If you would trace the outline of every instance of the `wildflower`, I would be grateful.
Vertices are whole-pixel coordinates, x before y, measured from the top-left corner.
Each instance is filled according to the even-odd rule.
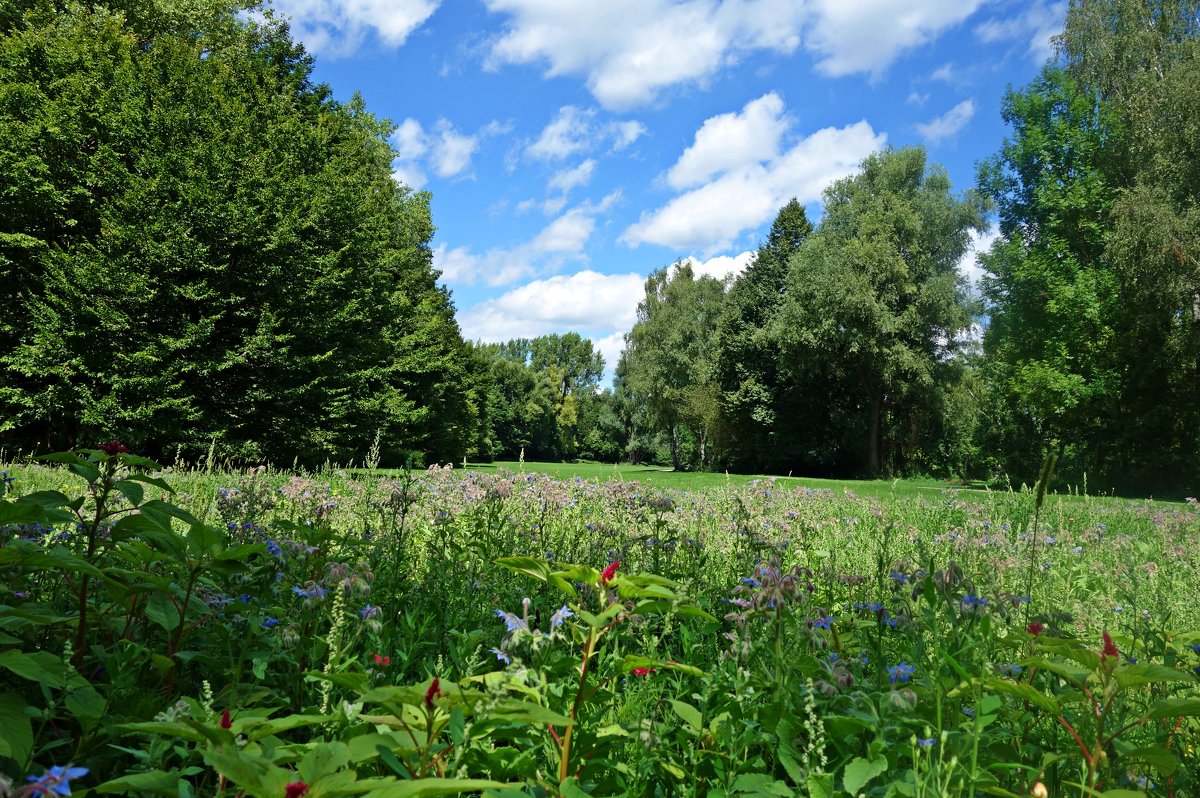
[[[897,665],[888,669],[889,683],[893,684],[900,683],[905,683],[910,680],[915,671],[914,667],[903,661]]]
[[[130,453],[131,450],[120,442],[113,440],[106,444],[102,444],[99,448],[107,455],[111,457],[123,453]],[[67,793],[61,793],[64,794],[69,794],[69,790]]]
[[[377,617],[381,611],[378,606],[373,606],[367,603],[365,607],[357,611],[363,621]]]
[[[933,737],[926,738],[918,738],[917,743],[923,748],[927,749],[933,746],[935,741]]]
[[[232,725],[230,709],[226,708],[222,713],[219,723],[220,728],[228,730]]]
[[[528,630],[528,625],[526,621],[512,613],[497,609],[493,610],[497,616],[504,620],[508,632],[512,633],[519,629],[524,630]]]
[[[1187,647],[1195,653],[1200,655],[1200,642],[1195,644],[1189,644]]]
[[[303,781],[297,781],[285,784],[285,798],[300,798],[308,792],[308,785]]]
[[[278,544],[273,540],[268,540],[266,544],[266,552],[273,557],[279,557],[282,555],[282,551]]]
[[[1120,656],[1118,648],[1108,632],[1102,632],[1103,646],[1101,654],[1102,661],[1110,656],[1116,658]]]
[[[563,622],[567,618],[573,617],[574,613],[564,604],[561,608],[554,613],[551,618],[551,629],[557,629]]]
[[[654,672],[657,669],[650,667],[636,667],[631,670],[633,675],[638,676],[644,677]]]
[[[1045,626],[1041,622],[1033,621],[1026,627],[1026,631],[1033,636],[1040,636],[1045,630]]]
[[[820,616],[812,622],[814,628],[818,628],[828,630],[831,628],[833,618],[826,616]]]
[[[997,670],[1003,675],[1014,677],[1020,676],[1023,671],[1022,667],[1013,663],[1009,663],[998,666]]]
[[[268,617],[261,620],[260,626],[264,628],[271,628],[275,626],[279,623],[278,619],[272,617]]]
[[[322,600],[328,592],[326,588],[314,582],[310,582],[306,585],[293,585],[292,592],[299,596],[303,597],[307,603]]]
[[[972,593],[973,594],[968,594],[961,599],[961,603],[964,608],[971,607],[986,607],[988,603],[986,599]]]
[[[71,779],[80,778],[88,774],[89,768],[52,766],[40,777],[31,775],[27,777],[28,781],[33,783],[28,789],[29,795],[48,797],[53,795],[70,796],[71,792],[69,783]]]
[[[511,656],[506,652],[498,648],[490,648],[491,653],[495,654],[497,660],[506,664],[511,664]]]
[[[427,708],[432,708],[433,706],[434,699],[442,696],[439,679],[438,677],[434,677],[429,687],[426,692],[424,700]]]
[[[377,653],[373,653],[372,655],[375,665],[385,667],[390,665],[390,655],[381,655]]]
[[[620,565],[620,561],[615,561],[605,567],[601,574],[600,580],[601,582],[601,587],[607,585],[614,577]]]

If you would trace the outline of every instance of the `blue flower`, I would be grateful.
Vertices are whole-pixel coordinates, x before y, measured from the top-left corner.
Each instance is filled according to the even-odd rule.
[[[1022,667],[1013,663],[999,665],[997,669],[1001,674],[1016,677],[1020,675],[1023,671]]]
[[[496,655],[497,660],[507,664],[511,664],[511,656],[504,651],[498,648],[491,648],[490,652]]]
[[[933,737],[927,738],[918,738],[917,743],[923,748],[928,748],[932,747],[935,741]]]
[[[1189,644],[1187,647],[1195,653],[1200,655],[1200,642],[1195,644]]]
[[[364,608],[357,611],[360,615],[363,621],[376,617],[380,614],[381,611],[379,607],[370,605],[368,602]]]
[[[282,551],[278,544],[273,540],[269,540],[266,544],[267,553],[274,557],[278,557],[282,555]]]
[[[889,681],[891,684],[904,683],[908,682],[915,672],[915,668],[903,661],[897,665],[888,669]]]
[[[831,629],[832,618],[827,616],[820,616],[812,622],[814,627],[827,630]]]
[[[260,624],[263,628],[271,628],[278,624],[279,620],[275,618],[271,617],[267,617],[262,620]]]
[[[551,629],[557,629],[563,622],[567,618],[573,617],[574,613],[565,604],[551,616]]]
[[[514,632],[519,629],[523,630],[527,630],[528,626],[525,620],[512,613],[497,609],[495,611],[495,614],[505,622],[508,632]]]
[[[28,781],[33,783],[29,790],[30,796],[50,796],[54,795],[67,796],[71,795],[69,780],[79,778],[88,774],[88,768],[80,767],[70,767],[52,766],[40,777],[31,775],[27,777]]]

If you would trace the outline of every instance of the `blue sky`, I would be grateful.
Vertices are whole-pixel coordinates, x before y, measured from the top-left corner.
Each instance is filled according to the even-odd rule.
[[[973,186],[977,163],[996,152],[1007,134],[999,113],[1006,87],[1029,83],[1051,52],[1050,38],[1061,28],[1066,2],[991,0],[275,0],[275,10],[291,17],[293,34],[316,56],[316,76],[344,100],[359,92],[372,112],[395,123],[396,179],[432,194],[435,258],[467,339],[494,341],[574,330],[594,340],[612,372],[649,272],[690,257],[699,271],[721,277],[741,269],[763,239],[778,208],[795,195],[819,219],[821,191],[876,149],[921,144],[948,172],[957,191]],[[971,280],[978,276],[972,255],[961,266]]]

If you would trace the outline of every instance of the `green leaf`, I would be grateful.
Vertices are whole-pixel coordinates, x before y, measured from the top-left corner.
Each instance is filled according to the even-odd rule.
[[[823,773],[809,773],[807,780],[807,785],[809,798],[834,798],[834,778],[833,774]]]
[[[18,695],[3,692],[0,696],[0,728],[4,728],[4,734],[0,735],[0,757],[9,757],[21,765],[28,760],[33,750],[34,742],[31,718],[25,712],[26,704]]]
[[[1121,753],[1119,760],[1123,763],[1131,761],[1145,763],[1151,766],[1164,776],[1170,776],[1176,771],[1179,765],[1179,760],[1170,751],[1160,746],[1145,746]]]
[[[341,742],[331,742],[323,743],[319,742],[307,752],[298,765],[297,769],[302,780],[310,784],[314,783],[323,777],[334,773],[349,764],[350,758],[350,751],[348,746]]]
[[[623,673],[628,673],[637,668],[651,668],[657,670],[671,670],[701,677],[705,676],[705,672],[699,668],[681,663],[648,658],[640,655],[628,654],[621,659],[618,666]]]
[[[864,786],[887,769],[887,759],[883,756],[869,761],[862,757],[856,757],[845,768],[843,772],[843,781],[844,789],[852,795],[858,795]]]
[[[703,730],[702,714],[697,708],[685,702],[672,699],[670,703],[676,713],[688,726],[693,733],[698,733]]]
[[[202,754],[205,762],[251,795],[265,796],[279,796],[284,795],[287,783],[291,780],[289,772],[260,757],[229,747],[206,750]]]
[[[105,578],[105,573],[85,560],[74,556],[67,550],[60,546],[47,550],[37,544],[23,541],[15,541],[0,548],[0,567],[11,566],[41,570],[63,570],[87,574],[99,578]]]
[[[1138,663],[1120,667],[1113,674],[1114,678],[1120,686],[1127,687],[1155,683],[1184,682],[1192,683],[1196,680],[1192,673],[1182,671],[1158,664],[1150,663]]]
[[[124,480],[113,483],[113,488],[128,500],[129,503],[135,507],[141,504],[144,497],[144,488],[136,481]]]
[[[1145,716],[1150,719],[1200,716],[1200,699],[1171,698],[1158,701],[1151,705]]]
[[[179,786],[182,782],[180,773],[176,771],[168,772],[159,770],[123,776],[103,783],[94,788],[94,792],[101,793],[132,793],[136,795],[159,795],[174,798],[179,795]]]
[[[1017,682],[997,677],[993,677],[983,680],[982,685],[985,690],[1004,693],[1035,705],[1054,715],[1060,714],[1060,709],[1057,702],[1050,696],[1044,694],[1025,682]]]
[[[91,686],[85,686],[74,690],[67,695],[65,702],[67,709],[78,719],[85,730],[92,730],[104,715],[107,708],[107,702],[103,696]]]
[[[5,668],[16,675],[28,680],[37,682],[51,688],[61,688],[67,685],[67,667],[61,658],[47,652],[35,652],[28,654],[10,649],[0,653],[0,668]]]
[[[516,789],[524,786],[519,783],[505,783],[481,779],[461,779],[451,778],[447,779],[428,778],[397,782],[388,786],[372,790],[366,793],[367,798],[425,798],[429,796],[457,795],[466,792],[489,790]]]

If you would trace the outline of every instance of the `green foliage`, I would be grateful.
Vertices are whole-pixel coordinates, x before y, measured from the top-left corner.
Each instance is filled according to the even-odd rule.
[[[950,428],[942,415],[953,406],[943,398],[961,378],[962,366],[955,356],[973,320],[972,308],[956,266],[968,246],[968,233],[982,226],[983,201],[975,195],[953,198],[944,170],[927,169],[924,150],[911,148],[869,156],[860,174],[835,183],[825,194],[826,216],[792,259],[784,298],[771,324],[782,351],[782,371],[805,393],[816,398],[817,413],[811,416],[808,447],[822,463],[850,463],[869,474],[904,472],[915,464],[934,460],[931,449]]]
[[[392,182],[389,125],[372,117],[358,100],[342,105],[310,81],[311,61],[276,21],[252,22],[205,4],[154,5],[129,16],[98,6],[72,5],[67,13],[39,1],[0,31],[0,161],[5,176],[0,209],[0,280],[17,290],[5,292],[0,334],[0,434],[20,447],[72,444],[119,436],[149,452],[199,458],[213,446],[218,456],[313,463],[349,459],[366,450],[371,435],[382,430],[385,459],[406,448],[446,459],[465,452],[473,438],[478,399],[467,386],[466,356],[449,299],[431,271],[429,198]]]

